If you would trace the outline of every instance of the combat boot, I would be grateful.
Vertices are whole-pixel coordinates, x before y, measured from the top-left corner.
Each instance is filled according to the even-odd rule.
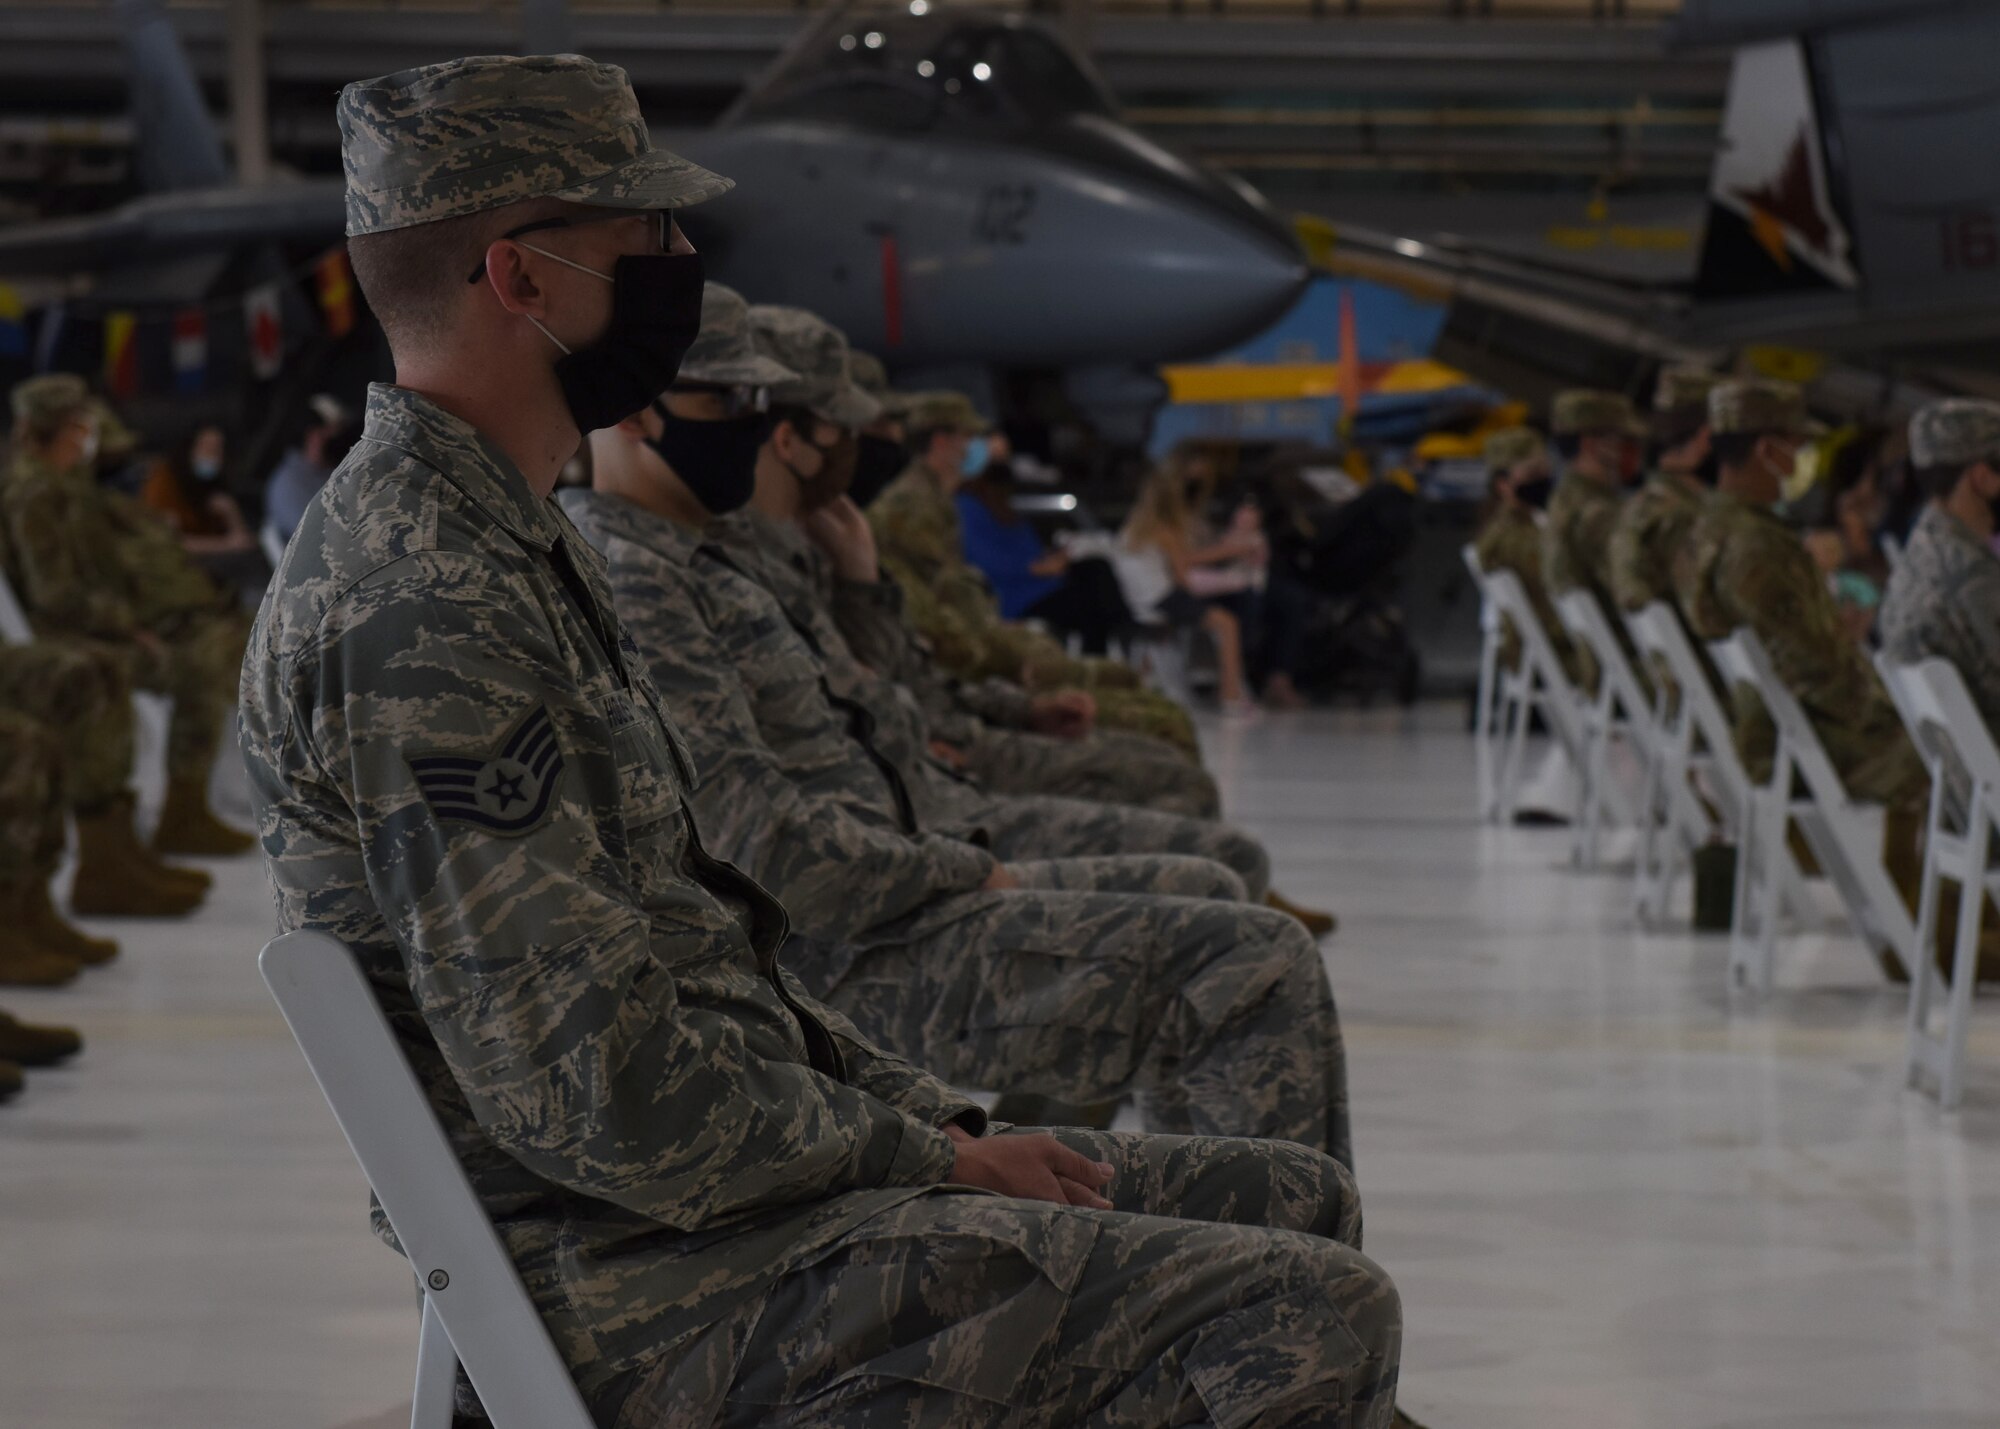
[[[105,814],[77,820],[79,859],[71,890],[71,909],[81,916],[176,917],[192,911],[205,897],[206,884],[155,874],[152,860],[142,854],[128,814],[116,806]]]
[[[92,816],[88,850],[106,859],[123,874],[139,876],[170,891],[205,896],[213,882],[211,875],[202,869],[166,863],[137,834],[135,802],[128,793],[114,801],[101,816]],[[80,815],[77,823],[81,837],[85,821]]]
[[[206,777],[172,777],[152,847],[157,854],[193,856],[231,856],[248,852],[258,842],[254,836],[231,828],[215,816],[208,805]]]
[[[28,889],[22,885],[0,886],[0,927],[10,931],[0,941],[0,985],[40,987],[60,986],[71,981],[81,973],[82,963],[49,946],[22,927],[22,914],[27,902]]]
[[[1266,906],[1294,918],[1317,941],[1330,936],[1338,927],[1337,918],[1331,913],[1307,908],[1291,902],[1275,890],[1270,890],[1265,897]]]
[[[23,1068],[12,1062],[0,1061],[0,1102],[10,1099],[21,1091],[25,1083]]]
[[[78,1031],[69,1027],[23,1023],[5,1011],[0,1011],[0,1062],[8,1062],[24,1068],[51,1066],[72,1056],[81,1050],[82,1040]]]
[[[61,917],[49,897],[46,882],[36,882],[26,892],[18,926],[45,945],[88,966],[100,965],[117,956],[119,948],[115,941],[91,936],[74,927]]]

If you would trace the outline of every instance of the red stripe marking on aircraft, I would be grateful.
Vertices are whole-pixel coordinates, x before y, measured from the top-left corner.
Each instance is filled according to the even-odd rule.
[[[899,346],[902,340],[902,297],[900,285],[900,263],[896,237],[891,233],[883,233],[879,238],[882,271],[883,313],[885,344],[890,347]]]

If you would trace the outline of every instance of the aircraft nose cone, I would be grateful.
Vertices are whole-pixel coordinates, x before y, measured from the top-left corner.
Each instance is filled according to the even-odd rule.
[[[1179,225],[1168,225],[1155,248],[1138,259],[1156,285],[1156,294],[1176,315],[1178,329],[1163,360],[1205,356],[1251,338],[1282,316],[1300,296],[1311,274],[1296,244],[1275,242],[1268,232],[1221,215],[1191,214]]]

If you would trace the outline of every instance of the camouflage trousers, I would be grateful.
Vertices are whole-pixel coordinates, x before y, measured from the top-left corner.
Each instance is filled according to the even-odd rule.
[[[968,771],[985,787],[1002,795],[1047,795],[1142,808],[1202,819],[1217,818],[1221,800],[1214,779],[1173,747],[1149,736],[1105,729],[1085,738],[1072,740],[981,726],[966,749]]]
[[[601,1423],[632,1429],[688,1424],[731,1426],[896,1426],[900,1429],[1149,1429],[1176,1424],[1237,1429],[1388,1429],[1393,1411],[1401,1349],[1401,1303],[1389,1277],[1362,1253],[1359,1201],[1343,1167],[1302,1147],[1270,1142],[1058,1130],[1065,1145],[1112,1167],[1108,1212],[948,1189],[906,1201],[861,1224],[817,1260],[782,1278],[768,1294],[724,1315],[685,1352],[632,1375],[594,1408]]]
[[[52,729],[17,711],[0,709],[0,887],[14,887],[52,875],[63,848],[64,829],[60,774],[62,766],[61,744]]]
[[[1855,799],[1895,808],[1921,807],[1931,794],[1928,773],[1901,721],[1884,697],[1838,721],[1807,711],[1813,727],[1849,794]],[[1749,777],[1760,783],[1769,780],[1775,756],[1776,735],[1774,722],[1753,689],[1745,683],[1732,691],[1735,739]]]
[[[1106,803],[1051,797],[990,797],[979,811],[978,825],[986,831],[993,856],[1007,862],[1113,855],[1174,853],[1212,860],[1232,870],[1243,882],[1247,899],[1260,902],[1270,886],[1269,855],[1252,836],[1220,822]]]
[[[168,738],[167,762],[170,778],[206,778],[220,741],[223,719],[234,704],[249,628],[244,618],[236,612],[195,611],[177,614],[154,631],[164,645],[163,658],[139,649],[133,682],[140,688],[172,697],[173,706]]]
[[[953,895],[892,926],[845,962],[804,957],[791,965],[810,991],[852,1018],[869,1038],[956,1084],[993,1091],[1038,1094],[1077,1106],[1134,1095],[1149,1128],[1160,1132],[1274,1138],[1308,1145],[1352,1165],[1343,1041],[1324,963],[1312,940],[1293,919],[1272,910],[1223,900],[1108,891],[1102,882],[1097,892],[1041,887]]]
[[[25,644],[0,645],[0,708],[29,716],[55,734],[61,743],[61,798],[68,807],[84,815],[99,813],[125,792],[134,754],[134,719],[127,662],[117,646],[80,640],[38,639]]]

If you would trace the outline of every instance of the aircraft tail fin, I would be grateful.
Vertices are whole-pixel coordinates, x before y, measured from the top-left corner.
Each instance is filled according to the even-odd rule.
[[[116,0],[115,8],[122,23],[131,75],[131,104],[135,138],[134,158],[141,185],[147,192],[165,192],[227,185],[231,174],[214,121],[207,108],[182,45],[159,0]]]
[[[1841,175],[1830,162],[1807,44],[1796,38],[1744,46],[1736,50],[1718,154],[1711,176],[1707,227],[1695,287],[1696,299],[1721,301],[1854,290],[1862,286],[1850,226],[1841,198]]]

